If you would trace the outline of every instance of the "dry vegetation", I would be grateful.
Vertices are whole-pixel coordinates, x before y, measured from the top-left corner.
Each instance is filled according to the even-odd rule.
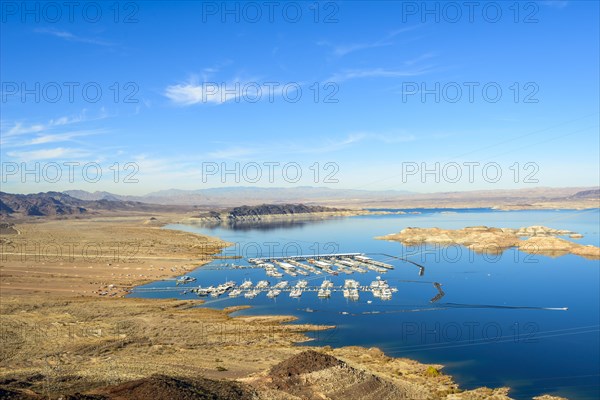
[[[180,275],[210,261],[212,255],[220,251],[225,243],[217,239],[194,234],[160,228],[164,223],[176,221],[183,216],[165,214],[152,217],[147,215],[128,217],[98,217],[89,219],[45,220],[40,222],[15,224],[12,228],[18,234],[2,234],[0,242],[2,252],[0,263],[2,295],[43,293],[49,295],[122,296],[131,286]]]
[[[159,229],[163,224],[180,220],[185,215],[141,215],[129,217],[96,217],[89,219],[52,220],[17,224],[2,231],[0,346],[0,397],[24,399],[143,399],[151,397],[158,399],[344,399],[507,399],[507,388],[461,391],[439,365],[425,365],[411,360],[386,357],[380,350],[355,347],[313,349],[320,353],[308,353],[294,344],[307,340],[303,332],[330,327],[284,323],[295,320],[287,316],[230,316],[237,309],[217,310],[200,307],[201,301],[121,298],[127,288],[147,281],[180,275],[204,263],[225,244],[221,241],[188,233]],[[32,243],[43,246],[72,244],[74,252],[52,259]],[[97,244],[110,251],[102,257],[83,256],[80,250],[88,243]],[[136,243],[136,253],[110,253],[115,243]],[[299,370],[289,367],[298,364],[306,368]],[[28,244],[23,251],[19,242]]]

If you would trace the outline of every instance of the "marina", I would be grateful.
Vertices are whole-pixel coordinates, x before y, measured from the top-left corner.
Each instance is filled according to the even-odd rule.
[[[336,325],[335,335],[308,332],[312,344],[338,346],[354,345],[379,347],[392,356],[419,358],[425,362],[446,363],[450,373],[476,377],[462,383],[467,387],[478,387],[483,370],[494,370],[511,379],[533,377],[531,370],[541,371],[549,376],[563,376],[565,371],[563,363],[552,364],[540,358],[539,354],[558,353],[557,358],[577,356],[584,374],[591,370],[598,353],[585,342],[574,341],[572,335],[556,336],[549,340],[534,335],[540,341],[523,346],[523,340],[531,337],[531,327],[539,327],[539,335],[546,331],[597,325],[597,305],[598,287],[598,270],[590,267],[593,261],[567,256],[569,260],[538,255],[532,256],[517,251],[491,257],[464,249],[456,253],[431,245],[405,247],[396,242],[371,239],[386,232],[396,232],[404,226],[438,226],[443,229],[486,224],[498,226],[527,226],[558,217],[575,218],[563,228],[578,232],[594,232],[599,212],[576,213],[565,211],[518,212],[514,211],[468,210],[453,215],[420,209],[420,214],[360,217],[285,228],[244,230],[219,227],[214,229],[173,225],[172,229],[183,229],[237,243],[240,249],[255,243],[270,243],[237,260],[217,260],[186,273],[198,281],[177,285],[174,278],[134,288],[130,297],[197,299],[206,300],[202,307],[222,309],[238,306],[252,306],[236,312],[232,316],[294,315],[300,323]],[[475,363],[462,365],[457,342],[444,340],[443,328],[462,326],[462,341],[471,338],[487,345],[468,345]],[[546,286],[531,284],[545,276],[568,285],[583,285],[583,289],[572,293],[548,290]],[[228,281],[235,281],[237,286],[216,297],[210,295],[211,290]],[[494,333],[482,328],[490,326],[502,328],[501,340],[491,343],[485,336]],[[288,242],[299,244],[293,257],[276,250]],[[333,281],[329,297],[318,297],[324,279]],[[598,243],[598,234],[588,234],[580,240],[582,244]],[[514,393],[531,393],[532,385],[523,382]],[[341,250],[324,253],[325,245],[334,240]],[[271,282],[267,288],[256,291],[255,286],[261,279]],[[393,265],[390,270],[357,255]],[[498,358],[485,349],[491,346],[501,349]],[[506,360],[527,355],[517,366]],[[582,338],[593,335],[582,330],[573,331]],[[295,287],[301,279],[309,282],[304,289]],[[577,313],[592,304],[594,313]],[[470,330],[472,321],[480,321],[478,329]],[[423,346],[422,334],[427,334],[429,343]],[[282,277],[268,276],[269,271],[280,273]],[[304,270],[308,275],[298,274],[297,270]],[[285,264],[287,271],[274,261]],[[275,249],[271,243],[280,243]]]
[[[363,253],[335,253],[337,254],[319,255],[304,255],[280,257],[271,257],[249,258],[248,262],[258,268],[264,268],[268,276],[276,277],[280,277],[284,274],[294,277],[298,275],[307,276],[311,274],[320,275],[324,273],[334,275],[360,273],[366,273],[368,270],[381,274],[385,273],[394,268],[391,264],[375,260],[367,256]],[[279,272],[275,266],[278,266],[283,272]]]
[[[290,297],[297,298],[301,297],[304,292],[312,293],[316,292],[318,298],[327,298],[331,297],[332,293],[342,293],[344,298],[352,300],[358,300],[360,296],[359,292],[370,292],[374,298],[378,298],[382,300],[391,300],[392,293],[396,293],[398,289],[394,287],[390,287],[387,282],[378,276],[369,286],[361,285],[357,280],[345,280],[344,286],[335,286],[331,280],[324,279],[319,286],[310,286],[307,280],[298,280],[295,285],[291,286],[288,281],[281,281],[271,286],[270,281],[262,280],[255,285],[250,281],[245,281],[238,286],[236,282],[228,281],[217,286],[213,286],[193,288],[189,292],[194,293],[200,297],[218,297],[227,293],[228,297],[237,297],[243,294],[245,298],[252,299],[263,293],[269,298],[273,299],[283,293],[288,293]]]

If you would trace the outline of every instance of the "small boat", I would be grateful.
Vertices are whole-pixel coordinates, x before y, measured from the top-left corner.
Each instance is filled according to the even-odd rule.
[[[195,292],[197,295],[202,297],[207,296],[215,289],[213,286],[210,286],[206,288],[198,287],[199,288],[195,289]]]
[[[296,288],[300,288],[302,289],[307,287],[308,285],[308,281],[304,280],[300,280],[295,284]]]
[[[269,282],[265,280],[262,280],[258,282],[256,286],[256,289],[263,289],[267,288],[270,284]]]
[[[383,288],[381,291],[381,299],[384,300],[391,300],[392,296],[392,293],[390,289],[388,288]]]
[[[230,292],[229,292],[228,296],[231,297],[236,297],[238,296],[243,292],[239,289],[235,289]]]
[[[279,282],[273,286],[273,288],[278,289],[284,289],[289,285],[288,281],[281,281]]]
[[[346,279],[344,285],[345,288],[356,288],[359,286],[359,282],[355,281],[357,280],[350,279]]]
[[[331,290],[322,288],[318,290],[318,297],[321,298],[326,298],[330,297],[331,293]]]
[[[276,297],[280,294],[281,294],[281,290],[276,289],[272,289],[267,293],[267,297],[271,298],[275,298]]]
[[[302,293],[302,289],[298,288],[294,288],[290,293],[289,296],[292,297],[297,298],[301,297]]]
[[[333,287],[333,282],[327,279],[326,279],[322,282],[321,287],[321,288],[325,289]]]
[[[260,291],[254,289],[249,291],[244,294],[244,297],[247,298],[251,299],[256,297],[260,292]]]
[[[253,284],[251,280],[246,280],[238,287],[241,289],[249,289],[251,288]]]
[[[190,276],[184,275],[186,276],[182,276],[176,280],[176,283],[177,285],[181,284],[185,284],[187,283],[196,281],[196,278]]]

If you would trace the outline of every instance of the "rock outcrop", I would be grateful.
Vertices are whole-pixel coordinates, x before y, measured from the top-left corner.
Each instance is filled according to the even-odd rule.
[[[600,248],[589,245],[584,245],[566,240],[557,236],[571,235],[571,237],[579,234],[566,230],[562,230],[541,226],[522,227],[517,229],[505,228],[498,228],[483,226],[476,226],[453,230],[434,228],[417,228],[411,227],[404,229],[400,233],[377,237],[377,239],[399,241],[403,244],[413,246],[425,243],[433,243],[445,245],[459,244],[479,253],[498,253],[512,247],[531,254],[540,254],[554,256],[559,256],[567,254],[573,254],[592,259],[600,259]]]

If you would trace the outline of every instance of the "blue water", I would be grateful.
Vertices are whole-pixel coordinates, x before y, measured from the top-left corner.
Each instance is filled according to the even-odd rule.
[[[599,261],[568,255],[557,257],[530,255],[511,249],[500,255],[481,255],[457,246],[448,247],[428,246],[406,247],[396,242],[373,240],[375,236],[398,232],[408,226],[452,228],[479,225],[510,227],[541,225],[583,233],[583,239],[570,239],[585,244],[600,245],[600,210],[498,211],[487,209],[458,209],[451,213],[442,213],[438,210],[411,209],[421,214],[361,216],[308,223],[208,228],[188,225],[173,225],[166,227],[219,237],[235,244],[223,251],[224,255],[258,256],[363,252],[374,258],[394,265],[395,269],[382,276],[399,290],[389,302],[376,299],[369,293],[362,293],[359,302],[346,301],[340,293],[333,293],[331,299],[319,300],[315,293],[304,293],[300,299],[291,299],[285,292],[276,299],[267,299],[264,293],[253,299],[207,298],[206,306],[220,308],[248,303],[253,307],[238,314],[284,314],[299,317],[297,322],[336,325],[334,330],[307,334],[314,339],[309,345],[343,346],[348,345],[377,346],[391,356],[412,358],[422,362],[443,364],[445,373],[452,375],[463,388],[510,386],[512,397],[522,400],[545,392],[574,399],[600,399],[600,287]],[[182,294],[182,288],[217,284],[227,280],[266,279],[275,284],[277,278],[268,278],[261,269],[211,270],[212,266],[232,261],[243,265],[243,260],[218,260],[191,273],[198,281],[169,291],[152,291],[148,288],[174,288],[174,281],[156,282],[142,287],[131,296],[197,298],[192,294]],[[331,278],[337,286],[350,277],[368,285],[378,274],[370,272],[365,274],[340,275]],[[309,279],[313,285],[319,285],[324,276],[283,276],[285,280]],[[440,282],[445,295],[435,303],[429,302],[438,292],[432,282]],[[422,277],[417,266],[389,256],[404,258],[426,266]],[[567,311],[539,309],[568,307]]]

